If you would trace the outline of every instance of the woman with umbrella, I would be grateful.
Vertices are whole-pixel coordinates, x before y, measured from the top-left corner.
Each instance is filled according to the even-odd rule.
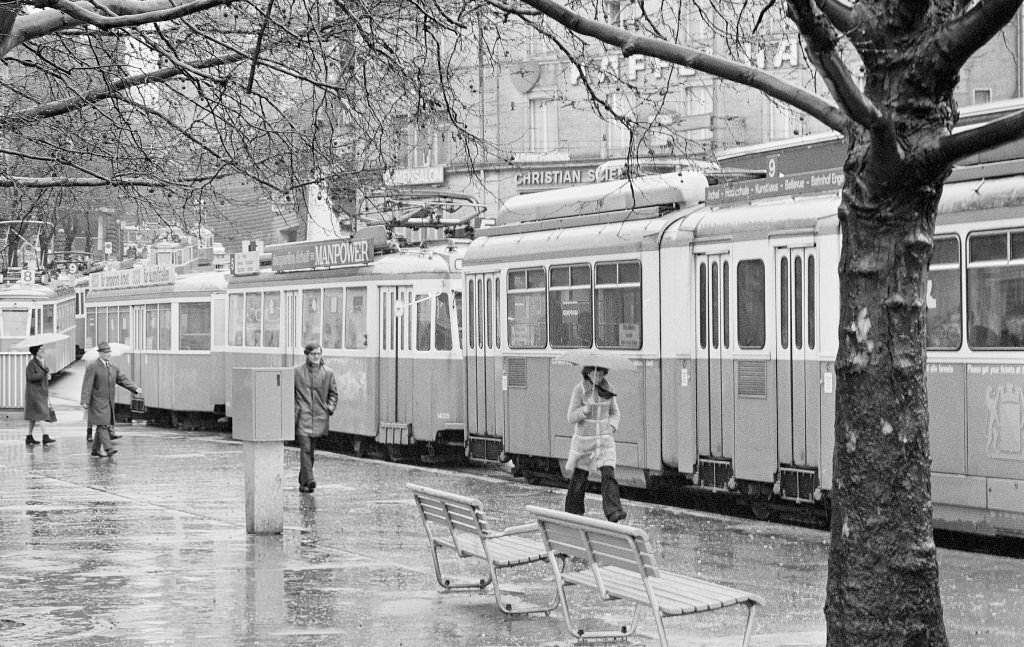
[[[615,394],[611,390],[606,378],[608,370],[605,366],[585,365],[582,369],[582,380],[574,386],[567,413],[568,421],[575,426],[565,469],[572,473],[565,500],[565,511],[574,514],[584,514],[584,500],[590,469],[600,470],[603,511],[608,521],[617,522],[626,518],[627,514],[621,506],[619,487],[614,475],[616,456],[614,435],[620,423],[620,413]]]
[[[33,436],[34,429],[37,424],[43,427],[42,444],[47,445],[56,441],[45,432],[42,423],[50,421],[50,408],[48,396],[48,388],[50,376],[50,370],[45,361],[44,345],[35,345],[28,348],[33,358],[26,365],[25,418],[28,422],[28,430],[25,440],[26,445],[31,446],[41,444]]]

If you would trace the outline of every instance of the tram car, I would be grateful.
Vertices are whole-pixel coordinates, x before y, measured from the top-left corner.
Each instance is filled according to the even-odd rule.
[[[75,360],[75,292],[71,285],[55,281],[48,284],[36,283],[33,272],[28,272],[22,281],[0,284],[0,409],[20,409],[24,407],[25,369],[31,357],[27,350],[13,348],[20,342],[30,335],[53,333],[65,336],[62,340],[46,344],[46,360],[53,373],[61,371]]]
[[[234,274],[227,280],[227,318],[223,383],[229,383],[231,367],[291,366],[304,362],[303,346],[311,341],[321,343],[325,362],[336,372],[340,400],[329,425],[330,438],[344,449],[394,460],[464,457],[465,401],[461,337],[462,261],[467,243],[447,239],[402,248],[385,239],[383,228],[367,228],[364,235],[348,240],[310,241],[267,246],[271,269],[260,269],[243,255],[236,256]],[[226,414],[232,414],[229,397]]]
[[[494,228],[481,230],[466,255],[467,319],[468,437],[475,455],[500,451],[514,462],[516,473],[531,479],[560,477],[572,432],[565,411],[580,369],[557,360],[569,348],[591,348],[628,359],[635,369],[608,375],[624,413],[616,438],[619,481],[636,488],[696,489],[740,498],[762,517],[784,510],[826,516],[832,479],[839,242],[838,208],[841,173],[829,171],[708,189],[708,205],[692,191],[703,179],[684,174],[663,183],[678,190],[644,188],[655,181],[601,184],[509,199]],[[1024,175],[980,178],[948,183],[940,205],[929,289],[929,387],[935,526],[986,534],[1024,535],[1024,220]],[[806,187],[796,193],[771,195],[785,185]]]
[[[225,271],[206,271],[178,274],[174,265],[140,265],[126,270],[111,270],[90,274],[85,307],[83,343],[86,348],[95,348],[100,341],[118,342],[130,348],[130,353],[115,361],[145,393],[146,418],[156,424],[187,429],[212,428],[225,414],[227,388],[224,381],[225,294],[227,279]],[[132,418],[130,394],[118,388],[115,410],[120,419]]]

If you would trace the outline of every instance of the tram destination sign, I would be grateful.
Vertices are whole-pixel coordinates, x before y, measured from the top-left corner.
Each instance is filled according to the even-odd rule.
[[[808,172],[789,175],[726,183],[707,187],[706,202],[710,205],[724,205],[749,202],[756,200],[775,197],[807,195],[818,193],[829,193],[841,190],[844,178],[841,169],[830,169],[821,171]]]
[[[176,275],[174,267],[169,265],[144,265],[125,270],[111,270],[93,273],[89,275],[89,289],[93,291],[130,288],[158,285],[167,285],[175,283]]]
[[[320,270],[338,267],[371,264],[373,256],[369,240],[343,240],[339,239],[286,244],[271,249],[273,270],[280,272],[311,270]]]

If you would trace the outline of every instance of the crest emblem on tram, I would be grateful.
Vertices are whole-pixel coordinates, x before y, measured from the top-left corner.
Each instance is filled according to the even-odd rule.
[[[1024,390],[1012,383],[1005,383],[999,386],[990,385],[986,388],[985,397],[988,414],[988,422],[986,436],[986,453],[990,458],[1018,460],[1024,460],[1024,453],[1022,453],[1022,430],[1024,430]]]

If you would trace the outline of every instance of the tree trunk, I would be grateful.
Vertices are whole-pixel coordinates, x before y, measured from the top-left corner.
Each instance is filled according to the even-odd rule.
[[[828,647],[946,647],[933,534],[925,361],[927,268],[931,257],[936,209],[944,177],[923,185],[905,177],[901,186],[885,186],[865,172],[867,153],[860,158],[852,145],[840,215],[842,230],[842,251],[839,268],[841,305],[837,372],[835,445],[830,558],[825,610]]]

